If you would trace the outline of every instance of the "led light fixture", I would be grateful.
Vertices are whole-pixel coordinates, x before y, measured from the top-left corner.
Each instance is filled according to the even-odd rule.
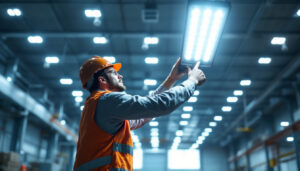
[[[211,65],[221,35],[229,10],[229,3],[225,2],[204,2],[193,0],[189,0],[187,13],[187,17],[185,29],[185,34],[183,48],[183,64],[193,64],[197,61],[201,61],[201,64],[207,65]]]
[[[193,95],[196,96],[198,96],[200,94],[199,90],[195,90]]]
[[[153,126],[158,126],[160,124],[156,121],[152,121],[148,123],[150,124],[148,125]]]
[[[83,92],[79,90],[75,90],[73,91],[72,92],[72,96],[76,96],[74,97],[79,96],[83,96]]]
[[[208,133],[212,132],[212,128],[206,128],[205,127],[204,132],[208,132]]]
[[[232,107],[230,106],[223,106],[222,109],[223,112],[230,112],[232,109]]]
[[[66,123],[66,121],[64,120],[62,120],[60,121],[61,125],[65,125]]]
[[[215,116],[214,119],[216,121],[222,121],[222,116]]]
[[[300,9],[298,9],[296,13],[296,16],[299,17],[300,17]]]
[[[269,64],[271,62],[271,58],[269,57],[260,57],[258,61],[259,64]]]
[[[187,119],[191,117],[192,116],[188,113],[183,113],[181,116],[181,118]]]
[[[176,132],[176,136],[183,136],[183,131],[181,130],[177,130]]]
[[[144,44],[152,44],[152,45],[160,43],[159,42],[159,38],[157,37],[145,37],[144,40]]]
[[[286,38],[284,37],[273,37],[271,41],[271,44],[274,45],[281,45],[285,44],[286,40]]]
[[[227,97],[227,102],[232,103],[236,103],[238,100],[238,98],[236,97]]]
[[[191,106],[184,106],[183,108],[183,112],[184,111],[188,112],[193,111],[193,107]]]
[[[145,85],[155,86],[157,83],[157,81],[152,79],[145,79],[144,82]]]
[[[13,8],[15,9],[7,9],[7,11],[8,15],[13,17],[16,16],[21,16],[22,14],[21,10],[17,8]]]
[[[189,103],[193,103],[197,102],[197,97],[190,97],[188,101]]]
[[[45,57],[45,62],[50,64],[57,63],[59,62],[59,58],[55,56],[49,56]]]
[[[84,107],[83,104],[80,108],[81,112],[82,111]]]
[[[188,121],[181,121],[178,123],[182,126],[188,125]]]
[[[245,79],[247,80],[241,80],[240,83],[241,86],[250,86],[251,84],[251,80]]]
[[[283,121],[279,124],[283,127],[285,127],[289,126],[289,122],[285,121]]]
[[[75,96],[75,101],[79,103],[83,101],[83,98],[81,96],[77,96],[76,98]]]
[[[97,44],[106,44],[108,41],[106,37],[94,37],[93,40],[94,43]]]
[[[43,38],[40,36],[29,36],[27,39],[29,43],[35,44],[39,44],[43,43]]]
[[[241,90],[236,90],[232,93],[236,96],[242,96],[243,95],[243,91]]]
[[[146,57],[145,59],[145,63],[150,64],[157,64],[158,62],[158,58],[156,57]]]
[[[104,56],[103,58],[111,62],[111,63],[115,63],[116,61],[115,57],[113,56]]]
[[[100,10],[96,9],[86,9],[85,12],[85,16],[89,18],[93,17],[98,18],[102,16],[102,14]]]
[[[209,126],[213,127],[217,126],[217,123],[215,122],[209,122]]]
[[[71,85],[73,82],[73,80],[69,78],[62,78],[61,80],[60,78],[60,83],[64,85]]]
[[[286,141],[291,142],[295,141],[294,140],[294,137],[288,137],[287,136]]]

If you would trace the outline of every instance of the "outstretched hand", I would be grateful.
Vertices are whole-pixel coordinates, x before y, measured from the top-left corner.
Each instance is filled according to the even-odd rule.
[[[181,72],[179,71],[179,67],[181,62],[181,58],[178,58],[178,59],[174,65],[173,66],[169,75],[169,78],[175,81],[179,80],[185,76],[188,72],[188,68],[185,68],[187,69]]]
[[[199,70],[200,62],[197,62],[193,69],[188,68],[188,78],[194,80],[198,86],[203,84],[206,81],[206,77],[204,73],[200,68]]]

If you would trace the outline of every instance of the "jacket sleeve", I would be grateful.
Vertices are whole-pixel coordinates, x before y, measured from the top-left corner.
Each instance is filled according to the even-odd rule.
[[[148,96],[130,95],[124,92],[115,92],[107,94],[102,100],[101,98],[101,104],[102,112],[108,114],[111,118],[115,119],[126,120],[132,120],[146,118],[151,118],[166,115],[173,111],[187,100],[193,93],[195,89],[195,82],[190,80],[186,80],[181,84],[159,94]]]
[[[130,120],[129,119],[130,128],[131,130],[135,130],[140,128],[144,125],[152,120],[154,118],[142,118],[144,119]],[[155,91],[151,92],[149,92],[150,97],[151,96],[155,96],[155,95],[163,92],[167,90],[163,85],[160,85]]]

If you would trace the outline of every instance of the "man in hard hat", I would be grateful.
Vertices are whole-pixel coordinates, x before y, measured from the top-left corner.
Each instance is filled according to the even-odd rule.
[[[97,171],[133,171],[133,143],[131,137],[130,131],[138,128],[142,126],[153,118],[169,114],[191,97],[197,85],[204,83],[206,79],[204,74],[199,68],[198,62],[193,69],[187,68],[186,72],[179,72],[180,58],[174,65],[169,75],[163,83],[152,95],[146,96],[130,95],[125,92],[126,88],[122,81],[123,76],[118,73],[121,67],[120,63],[113,64],[103,58],[95,56],[87,61],[81,66],[79,74],[83,88],[89,90],[91,94],[86,100],[82,113],[79,128],[79,134],[76,158],[74,168],[75,171],[86,171],[90,170]],[[174,83],[183,77],[188,72],[188,78],[178,86],[171,88]]]

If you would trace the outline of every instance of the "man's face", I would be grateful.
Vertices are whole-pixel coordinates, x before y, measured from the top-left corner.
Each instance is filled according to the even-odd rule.
[[[109,88],[109,90],[113,91],[117,91],[122,92],[120,91],[125,91],[126,89],[125,85],[124,85],[122,80],[123,76],[121,75],[117,72],[116,72],[114,68],[110,67],[111,68],[108,68],[104,71],[106,74],[108,78]]]

